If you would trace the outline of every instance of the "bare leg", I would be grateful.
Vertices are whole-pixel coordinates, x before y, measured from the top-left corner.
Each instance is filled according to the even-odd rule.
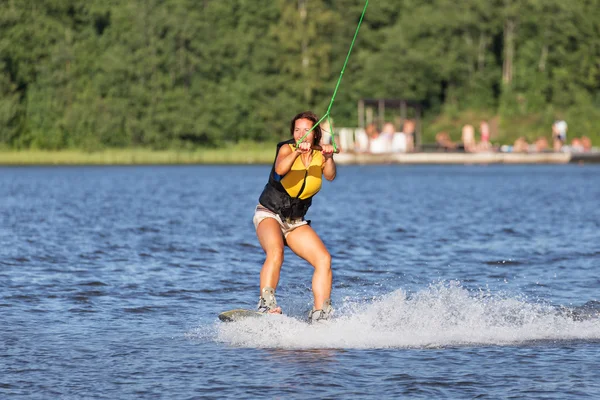
[[[260,275],[260,291],[261,295],[264,288],[269,287],[276,289],[279,279],[284,256],[284,247],[283,236],[278,222],[272,218],[266,218],[259,223],[257,230],[257,236],[266,256]],[[280,307],[271,311],[282,313]]]
[[[563,144],[561,140],[557,138],[555,138],[553,143],[553,147],[555,152],[560,152]]]
[[[291,231],[286,238],[288,245],[292,251],[300,257],[304,259],[315,268],[312,281],[315,309],[321,309],[325,300],[330,299],[332,283],[331,256],[322,241],[313,229],[308,225],[304,225]]]

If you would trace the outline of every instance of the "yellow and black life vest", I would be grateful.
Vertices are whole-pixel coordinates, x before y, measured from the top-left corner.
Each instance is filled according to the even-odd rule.
[[[275,159],[269,176],[269,180],[264,189],[259,199],[259,203],[265,207],[278,214],[284,219],[298,219],[304,217],[312,202],[312,197],[320,190],[322,183],[322,170],[324,162],[322,152],[313,150],[311,163],[307,168],[299,157],[297,157],[289,172],[282,176],[278,175],[275,171],[275,164],[280,148],[285,145],[295,146],[294,138],[286,141],[278,143]]]

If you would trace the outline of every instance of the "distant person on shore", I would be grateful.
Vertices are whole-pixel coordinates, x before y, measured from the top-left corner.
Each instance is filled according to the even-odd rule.
[[[393,123],[388,122],[384,126],[383,130],[385,134],[389,138],[390,144],[390,152],[401,152],[403,153],[407,151],[407,144],[406,135],[402,132],[397,132],[395,127]]]
[[[321,145],[326,144],[332,144],[332,126],[330,126],[329,120],[330,119],[326,118],[320,124],[322,135],[320,143]]]
[[[479,144],[477,146],[477,151],[479,151],[483,152],[492,150],[492,147],[490,141],[490,128],[488,123],[485,119],[480,122],[480,135],[481,139]]]
[[[535,152],[544,152],[548,151],[549,147],[550,147],[548,141],[545,137],[538,137],[534,143]]]
[[[445,151],[452,151],[456,150],[457,146],[457,144],[452,141],[449,134],[445,131],[441,131],[436,134],[436,142],[437,146]]]
[[[590,138],[586,136],[582,136],[581,139],[582,144],[584,153],[585,152],[590,152],[592,149],[592,143]]]
[[[528,153],[529,149],[529,145],[525,137],[520,137],[515,140],[515,141],[512,148],[512,152],[515,153]]]
[[[384,124],[381,134],[387,140],[391,141],[395,132],[395,128],[393,123],[389,122],[388,122]]]
[[[311,147],[320,143],[322,134],[320,124],[313,129],[319,118],[309,110],[296,115],[291,121],[291,139],[281,142],[277,146],[277,153],[270,172],[268,181],[259,198],[259,203],[256,207],[253,220],[259,242],[266,256],[260,274],[260,294],[257,309],[261,313],[281,314],[283,310],[277,305],[275,293],[279,280],[284,257],[284,249],[286,245],[297,255],[315,267],[312,282],[314,306],[309,315],[309,321],[314,322],[328,319],[332,312],[330,299],[332,286],[331,256],[320,238],[304,217],[312,203],[312,199],[321,189],[323,178],[332,181],[336,176],[336,165],[333,158],[333,146],[328,144],[321,145],[321,150],[313,150]],[[297,145],[298,140],[303,141]]]
[[[584,147],[581,139],[576,137],[571,140],[571,144],[570,149],[571,152],[578,152],[576,153],[584,152]]]
[[[554,122],[552,126],[553,148],[555,152],[561,151],[563,146],[566,144],[568,127],[566,121],[561,119]]]
[[[389,143],[387,140],[387,138],[380,133],[375,123],[372,123],[367,126],[366,131],[367,135],[369,138],[369,149],[370,153],[375,154],[379,154],[389,152]]]
[[[462,142],[465,152],[476,152],[477,150],[475,138],[475,132],[473,126],[469,124],[463,126],[461,138],[462,138]]]
[[[415,131],[416,127],[415,125],[415,121],[409,119],[404,122],[402,132],[405,136],[406,144],[406,152],[413,152],[415,145]]]
[[[367,134],[365,129],[359,128],[355,130],[355,135],[354,150],[357,152],[361,153],[365,153],[369,151],[369,138]]]

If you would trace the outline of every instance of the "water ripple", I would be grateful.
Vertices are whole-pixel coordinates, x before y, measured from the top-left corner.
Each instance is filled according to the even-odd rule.
[[[594,374],[600,354],[600,315],[598,266],[600,175],[598,166],[385,166],[340,167],[337,180],[325,183],[307,216],[333,256],[335,320],[324,326],[309,326],[305,319],[312,306],[312,267],[286,249],[277,295],[285,316],[230,325],[219,323],[217,313],[230,308],[256,306],[260,271],[264,257],[250,218],[271,166],[91,167],[0,168],[0,266],[0,392],[11,398],[258,398],[521,398],[596,398],[600,385]]]

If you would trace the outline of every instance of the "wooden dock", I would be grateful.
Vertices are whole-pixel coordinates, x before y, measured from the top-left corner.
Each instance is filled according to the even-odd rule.
[[[336,163],[343,165],[393,164],[446,164],[469,165],[506,164],[557,164],[580,163],[600,163],[600,153],[486,153],[446,153],[442,152],[406,153],[393,153],[373,154],[365,153],[343,152],[335,156]]]

